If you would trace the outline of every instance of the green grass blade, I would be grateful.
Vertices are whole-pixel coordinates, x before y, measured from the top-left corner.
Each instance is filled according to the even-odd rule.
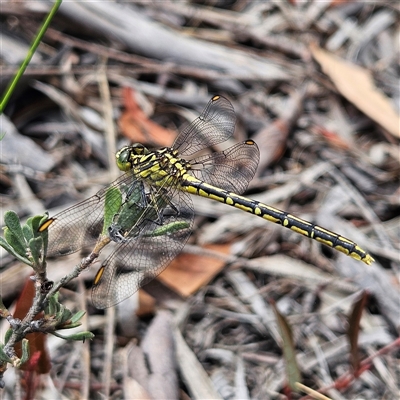
[[[22,63],[17,73],[7,88],[4,96],[0,104],[0,114],[2,114],[15,88],[30,62],[47,29],[51,22],[54,16],[62,2],[62,0],[56,0],[50,12],[46,18],[40,29],[38,34],[29,50],[27,55],[25,59]]]

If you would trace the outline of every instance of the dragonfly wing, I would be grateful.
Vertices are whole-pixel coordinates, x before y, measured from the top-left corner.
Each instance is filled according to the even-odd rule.
[[[96,277],[92,291],[92,299],[94,306],[101,309],[111,307],[129,297],[142,286],[149,282],[162,272],[173,259],[180,253],[189,237],[192,229],[194,214],[192,202],[188,194],[176,190],[174,194],[168,193],[170,201],[173,207],[167,206],[163,209],[161,221],[152,221],[148,219],[142,219],[132,230],[133,234],[108,257],[101,267]],[[151,201],[148,208],[154,206]]]
[[[221,96],[214,96],[209,102],[201,115],[190,124],[186,126],[176,139],[173,148],[178,151],[181,156],[189,156],[203,149],[225,141],[233,135],[235,126],[236,118],[232,104],[225,98]]]
[[[102,189],[93,196],[61,212],[50,219],[51,221],[48,228],[49,236],[48,256],[59,256],[71,254],[83,248],[94,244],[103,230],[105,195],[110,188],[120,188],[124,185],[128,185],[132,183],[133,177],[132,173],[126,173],[106,188]]]
[[[199,179],[220,188],[233,192],[241,194],[246,190],[249,183],[253,178],[257,168],[259,160],[259,150],[257,145],[252,140],[248,140],[237,144],[229,148],[224,151],[202,156],[190,161],[192,168],[192,173]]]

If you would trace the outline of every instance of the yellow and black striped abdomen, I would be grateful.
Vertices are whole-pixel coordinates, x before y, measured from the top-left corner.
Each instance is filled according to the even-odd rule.
[[[369,265],[375,260],[354,242],[333,232],[278,209],[259,202],[215,187],[206,183],[202,182],[191,176],[186,175],[182,188],[186,192],[208,198],[232,206],[288,228],[309,238],[316,240],[345,254],[357,260],[360,260]]]

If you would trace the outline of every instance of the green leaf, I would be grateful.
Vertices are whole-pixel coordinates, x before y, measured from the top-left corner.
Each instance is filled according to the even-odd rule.
[[[0,361],[11,363],[12,363],[12,361],[10,357],[8,356],[7,355],[3,350],[4,346],[3,344],[0,344]]]
[[[23,233],[18,215],[13,211],[7,211],[4,216],[4,222],[5,224],[8,228],[11,233],[15,236],[15,240],[19,242],[21,246],[25,248],[26,247],[25,240]]]
[[[119,189],[114,187],[110,187],[107,191],[105,196],[104,217],[103,231],[102,234],[107,236],[109,227],[113,222],[115,215],[119,213],[121,207],[122,201],[122,195]]]
[[[47,211],[42,215],[42,216],[39,222],[37,229],[38,230],[41,225],[49,219],[49,215]],[[32,222],[32,226],[33,228],[33,224]]]
[[[46,235],[47,238],[48,236],[48,231],[46,230],[42,232],[39,232],[39,230],[40,224],[48,219],[48,214],[44,214],[46,215],[38,215],[28,218],[25,225],[22,227],[25,238],[28,241],[35,237],[42,237],[42,238]]]
[[[47,315],[54,316],[59,310],[60,304],[59,306],[58,299],[58,292],[56,293],[50,297],[46,308],[45,310],[45,314]]]
[[[44,214],[40,215],[37,215],[29,218],[26,223],[28,225],[32,228],[33,234],[34,232],[35,237],[40,236],[41,232],[38,232],[39,227],[41,224],[43,220],[47,220],[48,218],[48,214]]]
[[[185,229],[190,227],[189,223],[185,221],[177,221],[161,226],[145,236],[149,236],[153,237],[157,236],[162,236],[174,233],[180,230]]]
[[[32,228],[32,227],[27,224],[26,224],[22,226],[22,229],[26,242],[29,242],[32,238],[33,240],[34,234]]]
[[[121,231],[122,232],[126,232],[130,231],[137,222],[141,216],[146,206],[145,202],[143,198],[144,194],[142,184],[137,184],[132,187],[126,189],[126,195],[127,199],[122,206],[120,211],[117,216],[116,220],[113,220]],[[149,219],[156,219],[157,217],[156,212],[151,213],[149,209],[147,209],[146,218]]]
[[[71,329],[82,325],[81,322],[77,322],[75,323],[71,323],[63,324],[63,325],[58,327],[58,329]]]
[[[80,319],[84,316],[86,312],[84,311],[79,311],[73,315],[71,311],[67,310],[65,310],[62,318],[59,324],[57,324],[57,329],[70,329],[81,325]]]
[[[52,332],[53,335],[61,338],[67,340],[84,341],[87,339],[93,339],[95,335],[92,333],[88,331],[83,331],[85,332],[81,332],[77,333],[67,336],[62,335],[57,332]]]
[[[32,226],[35,236],[36,234],[41,236],[43,240],[43,256],[44,258],[47,254],[48,244],[48,231],[47,229],[42,232],[39,232],[39,228],[49,217],[48,213],[46,212],[41,218],[36,227],[36,220],[32,221]]]
[[[64,309],[62,315],[61,314],[60,324],[63,324],[70,320],[73,314],[72,313],[69,309],[65,308]]]
[[[32,265],[31,261],[27,258],[23,256],[22,256],[14,250],[14,248],[2,237],[0,237],[0,246],[4,248],[7,252],[11,254],[22,262],[30,266],[32,266]],[[5,233],[7,229],[8,230],[9,229],[5,228]]]
[[[21,361],[21,365],[25,363],[25,362],[29,360],[30,353],[29,348],[29,342],[26,338],[22,339],[22,353],[20,361]]]
[[[27,258],[27,250],[25,244],[26,243],[21,243],[18,239],[8,227],[4,227],[4,237],[9,244],[13,249],[15,253],[19,254],[22,257]]]
[[[62,320],[63,316],[66,309],[66,307],[62,304],[58,303],[58,308],[59,308],[56,314],[55,315],[55,319],[59,324]]]
[[[13,333],[13,328],[12,330],[11,328],[7,330],[5,334],[4,341],[5,339],[5,344],[7,344]]]
[[[35,264],[39,267],[41,266],[41,258],[43,247],[43,241],[41,237],[35,237],[37,238],[32,238],[29,242],[29,246],[31,253],[31,255],[33,259]]]
[[[74,314],[71,318],[71,323],[75,323],[80,322],[80,321],[82,318],[86,313],[86,311],[81,310]]]

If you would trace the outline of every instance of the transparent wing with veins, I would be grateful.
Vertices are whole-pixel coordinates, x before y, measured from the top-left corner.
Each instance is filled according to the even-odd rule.
[[[160,201],[160,193],[156,196],[150,196],[149,203],[137,224],[133,227],[123,243],[104,262],[99,271],[101,272],[92,289],[92,302],[98,308],[106,308],[114,305],[129,297],[141,287],[153,279],[164,270],[171,261],[181,252],[191,233],[194,216],[193,206],[189,195],[176,189],[164,192],[161,196],[167,196],[166,201]]]
[[[180,156],[189,156],[194,154],[201,150],[223,142],[232,137],[235,128],[236,116],[232,104],[225,98],[221,96],[214,96],[208,103],[206,107],[203,111],[200,116],[187,126],[183,130],[176,139],[172,147],[179,152]]]

